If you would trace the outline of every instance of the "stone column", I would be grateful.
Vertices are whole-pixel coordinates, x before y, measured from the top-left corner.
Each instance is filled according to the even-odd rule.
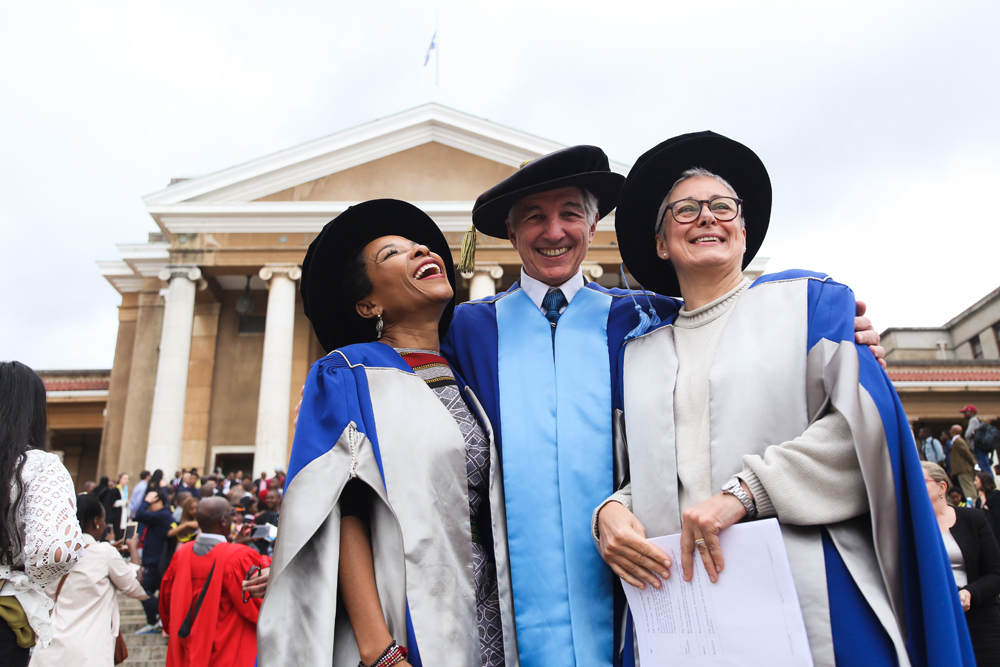
[[[586,282],[593,282],[598,280],[604,273],[603,267],[599,264],[592,262],[584,262],[582,265],[582,271]]]
[[[301,269],[295,265],[267,265],[260,270],[259,275],[269,286],[256,434],[254,462],[254,469],[266,471],[270,475],[276,467],[285,468],[287,463],[294,323],[295,315],[296,282],[301,276]]]
[[[495,295],[496,293],[496,281],[502,277],[504,272],[502,267],[495,263],[479,263],[475,265],[473,277],[470,280],[470,300],[474,300]]]
[[[197,283],[201,277],[200,268],[192,265],[173,265],[163,269],[159,275],[160,279],[169,283],[164,313],[145,467],[149,470],[162,469],[166,479],[170,479],[179,466],[183,431],[185,404]]]

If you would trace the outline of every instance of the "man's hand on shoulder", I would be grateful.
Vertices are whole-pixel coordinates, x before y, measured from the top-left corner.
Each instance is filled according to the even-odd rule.
[[[864,316],[866,310],[866,306],[865,302],[858,300],[856,305],[855,334],[856,343],[862,345],[868,345],[874,356],[882,367],[886,369],[886,362],[884,361],[885,349],[880,344],[880,335],[874,329],[870,319]]]

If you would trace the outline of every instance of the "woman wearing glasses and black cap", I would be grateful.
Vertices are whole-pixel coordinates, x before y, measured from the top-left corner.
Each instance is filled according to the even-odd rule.
[[[752,283],[741,274],[765,240],[771,208],[771,183],[762,161],[746,146],[710,131],[671,138],[643,155],[627,177],[615,219],[624,264],[647,290],[683,296],[685,307],[661,326],[626,342],[616,402],[624,412],[631,485],[599,507],[596,518],[601,554],[616,572],[635,585],[660,585],[654,573],[691,578],[694,559],[701,559],[712,583],[726,577],[719,533],[738,521],[776,517],[781,526],[815,665],[973,665],[971,650],[944,551],[927,547],[939,543],[907,417],[887,377],[868,349],[855,343],[853,320],[856,306],[852,291],[823,274],[797,270],[762,276]],[[681,532],[681,569],[643,538]],[[778,647],[727,647],[745,660],[755,649],[774,659]]]
[[[439,355],[439,340],[448,329],[454,308],[454,271],[448,242],[430,217],[407,202],[385,199],[355,205],[327,225],[311,245],[303,264],[302,291],[304,307],[320,342],[331,353],[313,365],[305,386],[282,504],[282,520],[258,630],[259,665],[413,665],[498,667],[517,664],[499,463],[488,422],[476,398]]]

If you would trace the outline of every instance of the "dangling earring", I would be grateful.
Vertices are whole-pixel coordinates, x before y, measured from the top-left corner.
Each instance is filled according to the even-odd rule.
[[[376,340],[380,339],[382,336],[384,325],[383,318],[380,312],[377,319],[375,328],[376,332]]]

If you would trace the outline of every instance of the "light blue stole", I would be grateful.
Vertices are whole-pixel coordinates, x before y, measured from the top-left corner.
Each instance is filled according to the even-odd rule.
[[[577,293],[558,321],[553,349],[550,323],[522,289],[497,301],[498,359],[503,471],[516,629],[521,664],[526,667],[611,665],[613,650],[613,577],[592,543],[591,511],[613,491],[610,376],[607,325],[612,296],[585,287]]]

